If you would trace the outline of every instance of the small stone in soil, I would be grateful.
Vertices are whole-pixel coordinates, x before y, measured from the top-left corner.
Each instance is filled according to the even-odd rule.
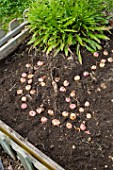
[[[89,142],[91,142],[92,138],[91,140],[91,137],[88,137],[87,140]]]
[[[102,89],[106,89],[107,87],[105,83],[101,83],[100,86]]]
[[[76,149],[76,146],[74,145],[72,145],[72,149]]]

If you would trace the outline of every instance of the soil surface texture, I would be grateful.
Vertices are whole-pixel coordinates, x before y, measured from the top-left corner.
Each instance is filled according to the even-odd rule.
[[[35,48],[31,48],[25,42],[12,54],[6,59],[0,62],[0,119],[3,121],[33,144],[44,153],[59,164],[66,170],[113,170],[113,35],[110,36],[110,41],[103,42],[103,48],[98,57],[94,57],[91,53],[87,52],[84,48],[82,49],[83,65],[80,65],[75,54],[74,53],[67,57],[66,57],[61,53],[55,57],[51,55],[47,56],[43,53],[38,52]]]
[[[6,151],[2,151],[4,150],[0,147],[0,159],[1,159],[4,170],[24,170],[24,169],[21,164],[19,160],[13,160],[4,152]]]

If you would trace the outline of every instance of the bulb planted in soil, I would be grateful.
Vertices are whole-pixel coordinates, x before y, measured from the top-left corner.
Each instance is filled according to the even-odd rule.
[[[31,88],[31,85],[26,85],[25,88],[28,92]]]
[[[21,83],[25,83],[26,81],[26,79],[22,77],[21,76],[20,81]]]
[[[72,110],[76,108],[76,104],[70,104],[69,106],[71,110],[72,108]]]
[[[53,118],[52,123],[54,126],[59,126],[60,125],[60,121],[58,119],[54,119]]]
[[[105,63],[101,62],[99,65],[100,69],[101,68],[105,67]]]
[[[99,53],[98,52],[94,52],[93,55],[95,57],[99,57]]]
[[[44,64],[44,62],[42,61],[38,61],[37,64],[39,66],[43,66]]]
[[[25,96],[24,95],[21,99],[22,102],[26,102],[27,101],[27,97]]]
[[[28,74],[28,79],[31,79],[35,76],[33,74]]]
[[[87,71],[84,71],[83,74],[84,77],[87,77],[91,74]]]
[[[21,109],[23,109],[23,110],[27,108],[27,104],[26,103],[22,103],[21,105]]]
[[[89,107],[90,106],[90,102],[88,101],[86,101],[84,105],[85,107]]]
[[[75,97],[76,95],[75,90],[74,90],[72,91],[71,91],[70,95],[71,97]]]
[[[75,81],[79,81],[80,80],[80,76],[78,75],[77,74],[74,78]]]
[[[90,113],[87,113],[86,116],[87,119],[91,119],[91,117],[92,117]]]
[[[30,68],[31,66],[31,64],[27,63],[26,66],[26,68]]]
[[[67,111],[63,111],[62,114],[63,117],[68,117],[69,113]]]
[[[77,119],[76,118],[76,114],[75,113],[71,113],[70,115],[70,119],[73,120]]]
[[[36,90],[32,90],[34,89],[30,90],[30,94],[33,95],[36,93]]]
[[[85,111],[83,107],[80,107],[79,110],[80,113],[83,113]]]
[[[49,120],[45,117],[41,117],[41,123],[44,124]]]
[[[83,123],[81,123],[80,126],[80,130],[85,131],[86,129],[86,125]]]
[[[103,53],[106,57],[108,55],[108,51],[106,50],[104,50]]]
[[[21,77],[22,76],[24,78],[28,77],[27,76],[27,73],[22,73]]]
[[[31,79],[29,79],[28,82],[28,84],[32,84],[33,80]]]
[[[92,69],[93,71],[97,69],[96,65],[92,65],[91,67],[91,71]]]
[[[69,97],[66,97],[65,100],[68,104],[71,100]]]
[[[109,63],[112,63],[113,62],[113,58],[111,57],[110,57],[107,59]]]
[[[48,111],[48,115],[53,116],[54,116],[54,111],[50,109]]]
[[[39,114],[43,112],[44,110],[44,108],[42,107],[38,107],[36,110],[37,113]]]
[[[60,77],[55,77],[55,82],[59,82],[60,81]]]
[[[36,112],[34,110],[30,110],[32,111],[29,111],[29,116],[33,117],[36,116]]]
[[[69,83],[66,79],[63,83],[63,84],[65,87],[69,86]]]
[[[18,96],[19,95],[23,93],[23,91],[24,90],[20,89],[18,90],[17,91]]]
[[[66,88],[62,86],[61,86],[59,90],[61,92],[66,92]]]
[[[106,59],[101,59],[100,63],[106,63]]]
[[[68,129],[72,129],[72,124],[68,122],[66,124],[66,128]]]

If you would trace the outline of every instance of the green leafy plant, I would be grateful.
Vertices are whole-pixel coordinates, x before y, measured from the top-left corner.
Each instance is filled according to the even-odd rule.
[[[54,55],[55,55],[60,51],[64,51],[67,57],[71,46],[74,45],[78,58],[79,61],[82,65],[82,58],[80,50],[81,46],[82,46],[86,47],[89,51],[93,52],[101,49],[101,39],[107,40],[109,39],[104,33],[105,30],[107,30],[106,24],[108,24],[108,19],[111,17],[106,15],[105,10],[108,10],[108,4],[110,8],[110,6],[111,0],[105,0],[103,3],[103,0],[42,0],[37,0],[37,1],[33,3],[29,10],[28,15],[28,19],[30,30],[33,34],[33,35],[30,42],[28,43],[32,43],[35,45],[33,46],[38,46],[46,51],[46,54],[48,54],[52,51],[54,51]]]
[[[8,22],[10,22],[12,19],[22,17],[22,14],[25,9],[29,7],[29,4],[34,0],[22,0],[24,1],[20,0],[15,0],[17,1],[11,0],[0,0],[0,23],[1,23],[0,25],[3,25],[2,28],[7,30]]]

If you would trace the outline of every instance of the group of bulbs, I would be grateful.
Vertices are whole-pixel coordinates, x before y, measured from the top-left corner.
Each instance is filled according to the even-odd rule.
[[[28,99],[26,95],[24,95],[24,91],[29,94],[29,95],[33,97],[36,93],[36,89],[32,89],[33,79],[35,72],[34,74],[25,72],[21,74],[21,76],[20,80],[21,84],[25,84],[26,82],[25,88],[24,90],[21,88],[17,90],[17,94],[22,96],[21,97],[22,104],[21,105],[21,109],[27,109],[28,105],[27,103]],[[65,102],[68,103],[69,103],[69,109],[71,110],[70,114],[68,111],[62,111],[61,116],[64,116],[62,117],[67,118],[72,121],[72,122],[76,120],[78,115],[85,112],[85,107],[89,107],[91,102],[87,101],[84,103],[84,107],[79,107],[78,109],[79,113],[78,113],[75,113],[75,109],[78,107],[76,103],[72,103],[71,100],[71,98],[76,98],[76,94],[75,90],[72,90],[69,96],[65,98]],[[30,110],[29,112],[29,116],[33,117],[44,112],[44,110],[45,112],[43,104],[35,110]],[[55,117],[54,119],[55,115],[53,110],[49,109],[47,112],[47,113],[49,116],[53,116],[52,123],[52,125],[56,126],[60,126],[61,122],[57,119]],[[60,93],[64,93],[66,92],[66,88],[70,85],[70,82],[68,80],[64,80],[63,84],[64,85],[60,86],[59,91]],[[99,67],[104,67],[106,62],[113,62],[113,61],[112,57],[110,57],[106,59],[101,59],[100,62]],[[47,76],[41,76],[43,77],[39,77],[38,80],[39,84],[43,87],[47,85],[46,84],[44,81],[46,77]],[[38,60],[37,65],[35,65],[33,69],[36,71],[37,70],[44,65],[44,63],[43,61],[39,61]],[[85,121],[84,121],[80,124],[79,129],[82,131],[86,131],[87,127],[86,129]],[[44,116],[42,116],[40,120],[42,124],[46,123],[48,120],[48,118]],[[73,125],[73,123],[69,122],[66,123],[66,128],[68,129],[72,129]],[[75,82],[79,82],[81,78],[80,75],[76,75],[73,79]],[[83,77],[87,77],[91,75],[90,74],[88,71],[84,71],[83,73]],[[86,119],[90,119],[92,118],[92,114],[90,113],[86,113]],[[91,68],[92,72],[93,71],[97,69],[97,66],[96,65],[92,65]],[[57,84],[60,80],[60,77],[55,77],[54,79]],[[99,53],[97,52],[93,53],[94,57],[99,57]],[[26,64],[26,68],[28,69],[32,67],[30,63]],[[108,56],[108,52],[106,50],[102,53],[106,56]],[[113,54],[113,49],[112,52]]]

